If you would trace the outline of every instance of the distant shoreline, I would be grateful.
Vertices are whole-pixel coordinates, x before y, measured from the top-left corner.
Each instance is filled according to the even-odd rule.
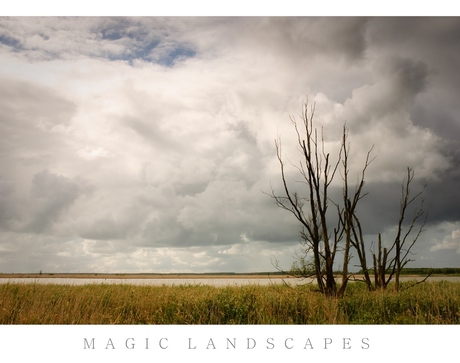
[[[285,274],[281,274],[274,272],[272,273],[192,273],[128,273],[40,273],[0,273],[0,278],[58,278],[81,279],[87,278],[90,279],[226,279],[230,278],[239,279],[243,279],[284,278],[289,278],[289,276]]]

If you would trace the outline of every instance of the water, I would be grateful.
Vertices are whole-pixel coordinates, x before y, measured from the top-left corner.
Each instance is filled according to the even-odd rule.
[[[26,283],[49,284],[74,285],[97,284],[122,284],[152,286],[160,286],[165,285],[169,286],[188,285],[232,286],[238,286],[255,284],[256,285],[269,285],[286,283],[291,285],[311,283],[315,283],[315,279],[293,279],[295,278],[282,279],[278,277],[272,278],[187,278],[183,279],[179,278],[162,278],[158,279],[150,278],[133,279],[89,278],[0,278],[0,284],[11,283]],[[442,281],[460,282],[460,276],[436,276],[429,277],[427,281]],[[423,277],[412,277],[402,277],[401,281],[423,280]]]
[[[184,279],[178,278],[172,278],[150,279],[148,278],[134,279],[88,278],[0,278],[0,284],[9,283],[20,283],[55,284],[83,285],[88,284],[125,284],[136,285],[159,286],[165,285],[169,286],[180,285],[200,285],[223,286],[238,286],[255,284],[256,285],[261,285],[282,284],[283,280],[279,278],[270,279],[266,278],[255,278],[251,279],[247,278],[188,278]],[[306,280],[286,279],[285,281],[290,284],[306,283]]]

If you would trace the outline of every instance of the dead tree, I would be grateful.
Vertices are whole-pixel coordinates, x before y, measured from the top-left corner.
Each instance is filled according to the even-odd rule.
[[[396,235],[392,243],[387,247],[384,248],[380,232],[378,236],[377,251],[371,249],[372,261],[372,268],[368,267],[366,259],[366,249],[361,225],[357,216],[353,215],[355,223],[353,227],[353,246],[357,252],[364,280],[369,290],[382,289],[386,289],[390,282],[394,279],[396,292],[400,289],[400,276],[403,268],[411,261],[410,257],[412,248],[420,236],[423,232],[427,217],[423,208],[423,199],[415,210],[409,224],[404,225],[408,208],[421,197],[423,190],[411,197],[410,187],[414,177],[413,169],[407,168],[407,177],[402,185],[402,191],[399,216]],[[425,214],[425,218],[414,234],[413,232],[418,222]],[[370,276],[373,271],[373,283]]]
[[[364,241],[362,238],[359,242],[356,238],[356,226],[360,226],[360,222],[357,216],[357,207],[360,200],[368,194],[363,192],[365,182],[365,173],[369,165],[374,160],[370,158],[373,147],[368,151],[364,165],[354,191],[353,195],[350,195],[349,182],[349,169],[348,165],[349,155],[349,145],[346,144],[347,134],[346,126],[343,129],[342,156],[343,174],[343,208],[341,212],[338,205],[338,214],[345,238],[344,259],[344,265],[342,271],[342,282],[340,294],[343,295],[350,277],[348,270],[348,263],[351,258],[351,246],[357,251],[360,264],[366,266],[366,254],[360,251],[364,251]]]
[[[348,268],[353,252],[357,255],[363,278],[369,290],[373,290],[387,287],[394,277],[396,291],[400,289],[400,275],[405,265],[410,261],[411,250],[423,231],[426,219],[415,234],[413,232],[419,220],[424,214],[423,201],[415,211],[410,224],[404,223],[408,209],[421,195],[423,191],[411,197],[410,188],[414,175],[413,169],[407,168],[407,179],[403,182],[401,202],[396,236],[392,244],[384,248],[379,234],[377,252],[371,250],[372,264],[369,268],[367,258],[368,248],[357,212],[358,203],[368,194],[363,191],[366,170],[372,161],[371,157],[372,147],[368,152],[354,189],[349,186],[349,149],[347,127],[343,127],[341,142],[336,161],[331,163],[330,154],[326,152],[323,132],[319,135],[313,124],[314,106],[308,109],[308,103],[304,103],[301,116],[302,124],[300,130],[296,118],[290,118],[296,134],[302,157],[298,165],[292,164],[300,174],[301,180],[293,180],[303,187],[303,194],[287,179],[286,166],[283,160],[280,139],[275,140],[277,158],[279,162],[284,193],[278,196],[272,188],[270,195],[278,206],[292,213],[301,225],[301,254],[297,255],[291,270],[292,275],[296,277],[314,277],[321,292],[327,296],[342,296],[352,275]],[[342,178],[342,198],[340,204],[329,197],[329,189],[334,179],[339,173]],[[337,255],[342,253],[341,283],[339,288],[334,273]],[[336,206],[336,227],[331,227],[331,216],[328,212],[329,202]]]
[[[348,169],[349,147],[347,143],[347,128],[343,127],[341,145],[335,162],[331,162],[329,153],[326,154],[324,136],[322,131],[319,139],[318,130],[313,126],[314,106],[308,109],[308,103],[304,103],[302,113],[302,134],[294,117],[290,118],[295,130],[298,144],[302,154],[302,160],[298,165],[293,165],[301,175],[300,185],[306,186],[304,196],[300,195],[288,182],[286,178],[285,164],[282,157],[281,141],[279,137],[275,142],[277,156],[280,166],[284,195],[277,195],[273,189],[270,195],[275,201],[278,206],[292,213],[301,224],[302,228],[301,232],[303,251],[301,258],[312,255],[311,265],[320,291],[327,296],[343,296],[349,278],[348,267],[352,242],[352,227],[357,204],[365,194],[362,193],[365,171],[370,162],[368,153],[366,161],[362,171],[362,177],[352,194],[348,185]],[[341,164],[343,168],[342,176],[343,182],[343,205],[330,200],[328,192],[331,184],[340,168]],[[343,252],[342,269],[342,283],[338,289],[334,272],[334,266],[338,252]],[[338,215],[336,228],[331,228],[327,212],[330,201],[335,205]],[[299,271],[312,271],[309,269],[301,269]]]
[[[412,248],[420,236],[423,232],[427,217],[423,208],[423,198],[418,207],[416,207],[412,218],[407,226],[404,226],[404,222],[408,208],[415,202],[416,202],[423,193],[424,189],[415,195],[411,197],[410,187],[414,177],[414,171],[407,167],[407,177],[401,186],[402,192],[397,231],[394,241],[389,248],[384,248],[382,253],[382,248],[381,237],[379,233],[379,248],[377,257],[373,253],[374,265],[374,271],[378,271],[379,279],[377,287],[385,288],[394,276],[395,288],[397,292],[400,288],[400,275],[404,267],[411,261],[410,257]],[[424,219],[411,239],[411,235],[417,224],[418,220],[425,215]]]

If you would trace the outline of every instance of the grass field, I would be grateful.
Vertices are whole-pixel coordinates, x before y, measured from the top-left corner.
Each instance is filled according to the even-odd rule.
[[[69,285],[16,284],[10,283],[0,285],[0,324],[7,324],[456,324],[460,323],[460,283],[444,282],[426,282],[396,294],[391,288],[387,291],[368,292],[362,284],[350,284],[343,299],[328,299],[315,291],[313,286],[288,287],[283,285],[263,286],[254,285],[219,287],[196,285],[164,286],[145,286],[97,284],[79,286]]]

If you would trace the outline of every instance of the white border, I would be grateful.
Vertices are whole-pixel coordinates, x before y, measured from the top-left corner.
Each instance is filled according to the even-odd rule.
[[[321,1],[295,0],[267,0],[263,1],[249,0],[218,1],[214,0],[176,0],[160,1],[132,0],[128,1],[114,0],[84,0],[69,2],[58,0],[17,0],[3,3],[0,12],[0,16],[454,16],[460,14],[458,5],[453,1],[439,0],[435,2],[424,0],[415,2],[390,0],[384,1],[354,0],[325,0]]]
[[[90,325],[66,326],[17,326],[0,326],[0,337],[2,357],[9,357],[4,361],[29,362],[76,362],[80,363],[101,362],[183,362],[220,363],[251,362],[256,360],[265,363],[295,362],[381,362],[410,360],[419,363],[430,362],[449,357],[454,360],[458,353],[457,346],[460,329],[458,325],[433,326],[424,325],[398,326],[352,325],[281,325],[221,326],[206,325],[178,326],[169,325],[143,326],[124,325],[118,326]],[[228,341],[236,344],[234,348]]]

